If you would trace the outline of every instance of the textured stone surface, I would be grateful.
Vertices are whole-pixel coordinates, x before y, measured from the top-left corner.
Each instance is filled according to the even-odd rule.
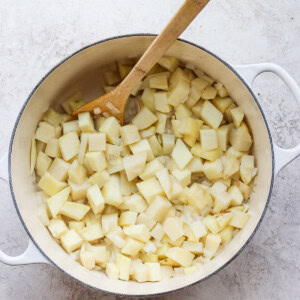
[[[158,33],[183,0],[116,0],[112,1],[96,0],[83,1],[61,0],[26,1],[20,0],[0,0],[0,121],[0,157],[7,149],[12,128],[18,112],[31,89],[46,72],[67,55],[87,44],[115,35],[144,32]],[[236,260],[216,275],[202,283],[170,296],[160,297],[164,299],[300,299],[300,266],[299,259],[300,243],[300,187],[298,183],[300,178],[300,160],[296,159],[277,176],[270,205],[264,220],[254,238]],[[281,1],[277,0],[246,0],[242,1],[228,0],[213,0],[211,4],[183,35],[183,38],[206,47],[227,61],[233,64],[264,62],[274,62],[284,67],[300,85],[300,53],[299,49],[300,37],[300,0]],[[53,267],[40,265],[12,267],[0,264],[0,299],[115,299],[82,286]],[[300,142],[299,130],[300,126],[299,111],[289,91],[274,75],[261,75],[255,84],[254,88],[270,123],[274,140],[281,146],[290,147]],[[1,198],[0,213],[0,248],[13,255],[22,253],[27,243],[27,238],[10,199],[8,187],[0,181]]]

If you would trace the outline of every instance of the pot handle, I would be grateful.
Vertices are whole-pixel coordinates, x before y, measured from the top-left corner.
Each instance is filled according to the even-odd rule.
[[[258,64],[242,65],[233,66],[237,71],[250,86],[252,86],[255,79],[259,74],[266,72],[271,72],[275,74],[280,77],[285,84],[286,84],[293,94],[299,105],[300,105],[300,88],[292,77],[281,67],[275,64],[271,63],[262,63]],[[275,168],[275,175],[277,175],[280,170],[300,155],[300,144],[293,148],[289,149],[284,149],[278,146],[274,142],[274,146]]]
[[[48,263],[49,265],[49,261],[44,257],[31,240],[30,238],[27,249],[24,252],[24,253],[18,256],[10,256],[6,254],[1,250],[0,251],[0,262],[10,265],[23,265],[27,264],[44,263]],[[9,180],[8,171],[8,153],[6,153],[0,160],[0,179],[4,180],[8,185]]]

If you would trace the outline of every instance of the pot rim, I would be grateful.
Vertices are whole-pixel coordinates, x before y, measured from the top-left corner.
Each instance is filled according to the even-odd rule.
[[[226,267],[240,254],[249,243],[259,228],[265,215],[271,198],[272,188],[273,190],[275,164],[272,137],[265,115],[258,101],[251,88],[243,78],[233,67],[218,56],[205,48],[187,40],[178,38],[178,41],[191,45],[209,54],[220,61],[236,75],[247,88],[257,105],[263,118],[268,133],[272,156],[272,172],[270,186],[268,196],[265,207],[259,220],[255,228],[249,238],[234,256],[214,272],[203,278],[193,283],[183,287],[169,291],[158,293],[139,295],[126,294],[110,292],[90,285],[78,279],[53,262],[44,252],[39,246],[32,236],[23,219],[16,201],[12,182],[11,165],[11,156],[14,139],[20,119],[24,111],[32,96],[35,92],[49,75],[60,66],[75,55],[84,50],[99,44],[109,41],[122,38],[145,36],[155,37],[158,34],[146,33],[136,33],[134,34],[129,34],[114,36],[89,44],[74,52],[62,60],[53,67],[43,76],[30,93],[19,112],[13,128],[9,146],[8,157],[8,169],[10,190],[15,208],[22,224],[29,237],[40,252],[49,262],[65,274],[74,279],[84,286],[94,289],[103,293],[123,297],[149,297],[160,296],[174,293],[197,284],[211,277]]]

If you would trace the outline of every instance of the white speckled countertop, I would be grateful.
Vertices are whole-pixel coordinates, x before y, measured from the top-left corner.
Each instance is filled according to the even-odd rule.
[[[158,33],[183,0],[116,0],[112,1],[96,0],[79,1],[65,0],[14,0],[0,0],[0,157],[7,151],[10,136],[17,114],[30,91],[45,73],[67,55],[86,45],[111,36],[132,33]],[[170,296],[160,297],[164,299],[258,299],[300,299],[300,198],[300,159],[296,159],[276,177],[271,201],[266,215],[257,233],[247,247],[230,265],[208,280]],[[212,0],[210,5],[181,37],[203,46],[214,52],[229,63],[235,64],[265,62],[274,62],[284,67],[300,85],[300,1],[260,0]],[[34,265],[13,267],[0,264],[0,299],[81,299],[115,299],[82,286],[53,267],[46,265]],[[274,139],[280,146],[291,147],[300,142],[300,124],[299,111],[290,93],[280,80],[273,75],[261,75],[253,87],[270,123]],[[15,255],[22,253],[26,246],[28,239],[14,209],[7,186],[0,181],[1,198],[0,213],[0,248],[10,254]]]

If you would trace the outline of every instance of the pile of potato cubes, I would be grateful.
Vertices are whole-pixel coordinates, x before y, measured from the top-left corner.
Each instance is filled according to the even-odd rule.
[[[139,110],[128,125],[123,126],[112,116],[95,108],[93,116],[87,112],[79,114],[77,121],[65,121],[71,113],[85,103],[78,92],[62,104],[65,114],[59,113],[51,108],[45,113],[32,139],[31,158],[31,172],[35,172],[42,201],[38,212],[41,222],[46,226],[53,237],[72,257],[86,268],[105,272],[109,278],[142,282],[152,282],[195,272],[204,264],[215,257],[247,223],[249,218],[247,201],[251,193],[253,180],[257,172],[254,157],[251,153],[252,138],[244,118],[244,113],[229,96],[225,87],[198,70],[185,67],[174,57],[165,56],[159,61],[132,93],[139,106]],[[110,91],[129,73],[133,66],[128,61],[116,63],[104,74],[105,90]]]

